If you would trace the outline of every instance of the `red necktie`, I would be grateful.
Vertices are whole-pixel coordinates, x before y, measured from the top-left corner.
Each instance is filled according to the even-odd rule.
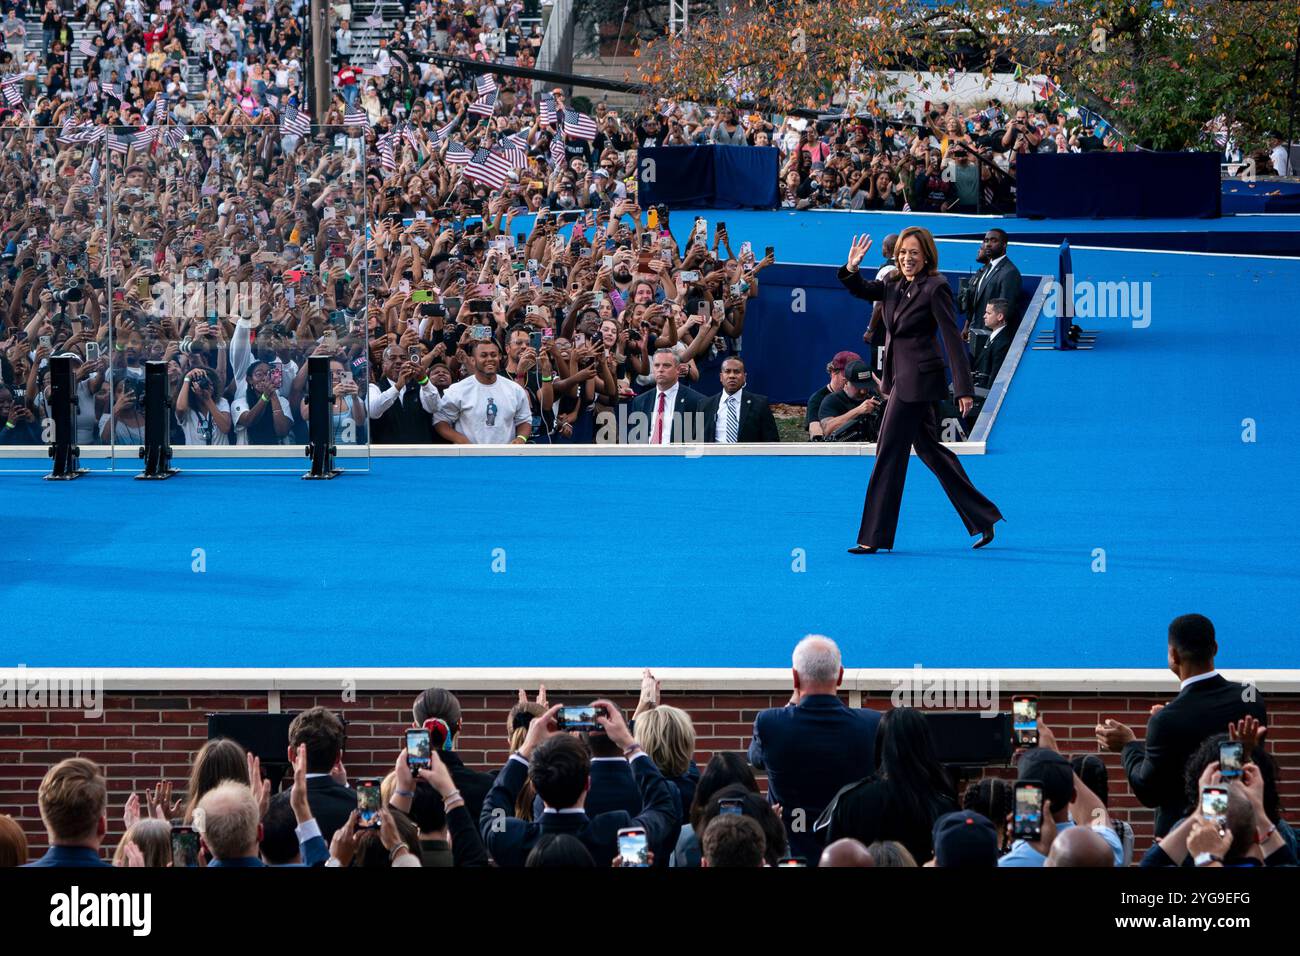
[[[654,444],[662,444],[663,420],[665,408],[666,393],[659,391],[658,408],[652,442]]]

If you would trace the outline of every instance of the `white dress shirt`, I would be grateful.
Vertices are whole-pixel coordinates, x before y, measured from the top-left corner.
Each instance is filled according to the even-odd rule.
[[[996,268],[1006,257],[1004,255],[990,261],[987,268],[980,278],[975,289],[981,288],[984,283]]]
[[[1180,690],[1184,690],[1189,686],[1194,683],[1209,679],[1219,675],[1216,669],[1209,672],[1191,677],[1181,682]]]
[[[676,383],[662,393],[657,387],[653,396],[651,413],[650,428],[646,443],[654,444],[656,425],[659,419],[659,411],[660,395],[664,395],[664,416],[660,444],[670,444],[672,440],[673,414],[680,383]]]
[[[736,419],[738,424],[743,409],[742,402],[743,388],[738,390],[732,395],[727,395],[725,392],[721,395],[715,421],[715,441],[719,443],[728,443],[727,429],[729,417],[728,403],[735,402]]]
[[[369,403],[369,418],[376,419],[381,417],[400,399],[400,393],[392,380],[386,379],[388,387],[382,391],[376,383],[370,383],[368,387]],[[439,395],[431,381],[426,380],[425,384],[420,387],[419,396],[421,407],[431,415],[437,412],[439,405]]]

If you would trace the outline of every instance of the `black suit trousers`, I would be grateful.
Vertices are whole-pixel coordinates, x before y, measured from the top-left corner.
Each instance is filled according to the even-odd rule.
[[[938,479],[968,531],[972,535],[992,527],[1002,517],[997,507],[974,487],[955,454],[941,444],[937,410],[935,402],[904,402],[893,396],[886,404],[877,445],[876,459],[867,489],[858,541],[862,545],[891,550],[893,546],[911,448],[915,447],[919,458]]]

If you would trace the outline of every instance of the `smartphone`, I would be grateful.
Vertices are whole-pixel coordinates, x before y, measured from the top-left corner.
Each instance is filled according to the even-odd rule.
[[[472,339],[478,341],[487,341],[491,339],[491,330],[488,326],[482,325],[474,325],[472,331]]]
[[[765,246],[765,258],[774,257],[774,246]]]
[[[719,813],[723,815],[743,815],[743,800],[738,798],[728,798],[720,800],[719,805]]]
[[[598,307],[603,304],[605,297],[605,292],[602,290],[593,290],[593,304]]]
[[[1043,793],[1041,784],[1029,781],[1020,781],[1015,784],[1013,795],[1013,838],[1035,841],[1041,837],[1043,802]]]
[[[531,332],[529,344],[534,351],[540,351],[543,343],[543,336],[542,332]]]
[[[454,317],[460,311],[462,304],[462,299],[458,297],[444,297],[444,303],[447,315]]]
[[[563,706],[556,716],[556,721],[559,729],[563,731],[598,731],[602,729],[596,721],[596,716],[604,716],[605,712],[604,708],[593,705],[583,706]]]
[[[650,866],[647,835],[643,828],[631,827],[620,829],[617,834],[619,858],[623,867],[646,867]]]
[[[210,313],[207,317],[207,324],[209,328],[213,328],[217,327],[218,323],[218,316],[214,313]]]
[[[177,867],[197,867],[199,863],[199,852],[200,848],[199,835],[191,826],[178,825],[173,827],[171,831],[171,844],[172,866]]]
[[[692,270],[684,270],[679,275],[680,280],[685,283],[694,283],[699,281],[700,275],[698,271]]]
[[[100,356],[99,343],[91,341],[85,343],[85,353],[87,362],[93,362],[98,360]]]
[[[356,789],[357,795],[357,806],[359,813],[357,828],[376,828],[380,827],[379,814],[381,806],[380,780],[376,778],[363,778],[358,781]]]
[[[1242,768],[1244,761],[1244,749],[1242,741],[1229,741],[1221,744],[1219,750],[1219,771],[1222,777],[1226,781],[1238,779],[1242,776]]]
[[[1023,695],[1012,698],[1013,730],[1017,746],[1024,747],[1038,747],[1039,736],[1038,729],[1038,697],[1031,695]]]
[[[407,753],[407,764],[413,776],[418,774],[419,770],[431,768],[431,747],[429,730],[422,728],[410,728],[405,731],[405,745]]]
[[[151,293],[151,285],[148,277],[140,277],[137,281],[137,286],[136,293],[139,298],[146,299],[150,297]]]
[[[740,256],[752,255],[752,245],[750,241],[745,241],[741,243],[740,252]]]
[[[432,301],[434,297],[432,292],[428,290],[414,290],[411,294],[410,301],[417,303],[423,303]]]
[[[39,347],[43,347],[47,350],[52,350],[52,337],[47,335],[43,335],[39,337],[38,342]]]
[[[1201,795],[1201,816],[1207,821],[1221,830],[1226,829],[1229,794],[1227,786],[1202,786]]]
[[[602,259],[602,268],[612,268],[614,257],[611,255],[605,255]]]

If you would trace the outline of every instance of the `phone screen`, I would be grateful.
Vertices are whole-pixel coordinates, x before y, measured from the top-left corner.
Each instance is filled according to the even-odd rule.
[[[357,791],[357,806],[359,813],[358,828],[374,828],[380,825],[378,817],[381,805],[380,781],[373,778],[358,780]]]
[[[719,804],[719,814],[743,815],[743,801],[739,799],[722,799]]]
[[[413,728],[406,731],[405,736],[408,766],[414,774],[423,769],[429,769],[431,765],[431,747],[429,730],[421,728]]]
[[[629,828],[618,831],[618,848],[622,867],[646,867],[650,866],[648,842],[645,831],[640,829]]]
[[[1013,726],[1017,745],[1025,747],[1034,747],[1038,745],[1037,709],[1038,702],[1036,697],[1029,696],[1015,697],[1012,702],[1013,718]]]
[[[171,838],[172,861],[174,867],[189,867],[198,866],[199,860],[199,836],[192,827],[184,826],[177,826],[172,829]]]
[[[1041,787],[1036,784],[1020,782],[1016,784],[1014,789],[1013,836],[1019,839],[1037,840],[1041,836],[1043,796]]]
[[[567,731],[592,731],[601,729],[595,720],[599,709],[594,705],[586,705],[584,706],[566,706],[561,709],[557,716],[560,729]]]
[[[1222,829],[1226,827],[1228,807],[1228,789],[1224,787],[1212,786],[1202,787],[1201,802],[1201,815],[1207,821]]]
[[[1219,771],[1224,780],[1238,779],[1242,774],[1244,751],[1242,741],[1231,741],[1220,744]]]

